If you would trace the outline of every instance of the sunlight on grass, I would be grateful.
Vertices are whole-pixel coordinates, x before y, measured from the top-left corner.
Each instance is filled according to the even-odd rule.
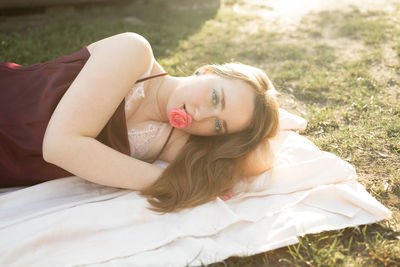
[[[351,12],[345,13],[342,19],[341,24],[339,27],[339,34],[346,37],[355,38],[362,38],[367,45],[373,45],[378,44],[386,40],[390,32],[394,27],[394,26],[389,20],[384,12],[371,12],[361,13],[359,10],[355,9]]]

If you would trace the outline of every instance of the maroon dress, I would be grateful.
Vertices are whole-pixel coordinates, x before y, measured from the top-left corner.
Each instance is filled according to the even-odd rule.
[[[42,144],[45,131],[52,114],[61,98],[79,73],[90,56],[87,46],[69,55],[59,57],[48,62],[24,66],[8,62],[0,64],[0,187],[27,186],[54,179],[74,175],[53,164],[44,161],[42,154]],[[125,100],[122,100],[117,109],[96,139],[106,145],[126,155],[130,155],[130,151],[125,114]],[[166,73],[156,76],[166,75]]]

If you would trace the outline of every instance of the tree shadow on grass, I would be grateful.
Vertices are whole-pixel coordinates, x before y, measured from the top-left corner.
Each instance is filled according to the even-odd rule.
[[[216,17],[221,2],[213,0],[198,1],[192,0],[179,1],[175,0],[168,1],[156,0],[138,0],[136,1],[125,1],[114,4],[101,4],[77,5],[61,8],[50,8],[30,14],[15,16],[0,14],[0,46],[2,51],[0,61],[5,62],[9,61],[24,65],[44,62],[60,56],[69,54],[82,48],[86,45],[107,37],[124,32],[135,32],[142,35],[149,40],[153,48],[155,56],[159,58],[167,57],[181,42],[199,30],[206,21]]]

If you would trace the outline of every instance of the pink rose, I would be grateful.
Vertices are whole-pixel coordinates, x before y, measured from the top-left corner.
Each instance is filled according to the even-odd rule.
[[[188,114],[183,110],[176,108],[175,108],[171,110],[168,115],[170,124],[174,127],[180,129],[182,129],[186,127],[191,127],[192,117]]]

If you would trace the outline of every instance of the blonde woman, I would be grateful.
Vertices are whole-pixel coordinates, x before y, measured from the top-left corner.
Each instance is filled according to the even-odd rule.
[[[269,93],[274,88],[265,73],[257,68],[241,64],[210,65],[199,68],[194,75],[186,77],[169,76],[154,58],[150,44],[140,35],[127,32],[97,41],[72,54],[39,64],[24,66],[9,62],[0,64],[0,146],[0,187],[32,185],[53,179],[75,175],[92,182],[107,186],[137,190],[152,204],[151,210],[163,212],[172,212],[202,204],[218,196],[228,195],[236,183],[267,170],[272,167],[272,157],[268,147],[268,139],[276,135],[278,131],[278,106]],[[170,165],[165,169],[152,164],[156,160],[166,161]]]

